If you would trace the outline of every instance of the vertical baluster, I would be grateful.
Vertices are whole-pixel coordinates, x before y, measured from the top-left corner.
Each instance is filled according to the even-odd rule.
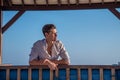
[[[70,71],[70,69],[68,68],[66,68],[66,80],[70,80],[70,75],[69,77]]]
[[[39,68],[39,80],[42,80],[42,68]]]
[[[92,69],[90,68],[88,68],[88,76],[89,80],[92,80]]]
[[[6,80],[9,80],[10,76],[10,69],[7,68],[6,76]]]
[[[28,80],[31,80],[31,68],[28,68]]]
[[[20,68],[18,68],[17,71],[17,80],[20,80]]]
[[[100,68],[100,80],[103,80],[103,70],[104,69]]]
[[[55,70],[55,75],[58,80],[58,74],[59,76],[58,71],[60,69],[56,69],[58,70]]]
[[[112,80],[115,80],[115,69],[113,67],[111,70],[112,78]]]
[[[50,70],[50,80],[53,80],[53,70]]]
[[[81,75],[80,77],[81,72],[80,74],[80,68],[76,69],[78,70],[78,80],[81,80]]]

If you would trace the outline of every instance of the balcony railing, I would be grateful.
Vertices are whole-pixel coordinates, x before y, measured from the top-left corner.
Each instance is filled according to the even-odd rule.
[[[63,65],[59,65],[61,66],[58,66],[58,70],[53,70],[55,71],[50,70],[47,66],[0,66],[0,80],[120,80],[120,65],[114,65],[116,66],[112,65],[71,65],[67,66]]]

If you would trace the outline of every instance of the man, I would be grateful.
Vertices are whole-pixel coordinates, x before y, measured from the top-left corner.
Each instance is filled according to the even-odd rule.
[[[31,51],[30,55],[29,64],[32,65],[48,65],[48,67],[52,70],[53,70],[57,69],[57,65],[60,64],[62,64],[69,65],[70,63],[68,52],[66,51],[64,46],[61,41],[57,40],[57,32],[56,27],[52,24],[47,24],[43,26],[42,31],[45,37],[45,39],[39,40],[36,42],[34,44]],[[60,57],[61,59],[58,58]]]

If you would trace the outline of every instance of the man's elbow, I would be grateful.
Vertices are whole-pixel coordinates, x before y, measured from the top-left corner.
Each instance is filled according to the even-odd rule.
[[[33,62],[31,61],[29,61],[29,65],[33,65]]]
[[[68,61],[65,62],[67,63],[65,64],[70,65],[70,62]]]
[[[33,61],[29,61],[29,65],[36,65],[36,60],[31,60]]]

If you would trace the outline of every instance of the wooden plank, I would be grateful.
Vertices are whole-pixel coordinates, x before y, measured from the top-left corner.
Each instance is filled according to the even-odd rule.
[[[100,68],[100,80],[103,80],[103,68]]]
[[[59,69],[55,70],[55,76],[58,80],[59,70]]]
[[[77,69],[78,73],[78,80],[81,80],[81,76],[80,73],[81,75],[80,68]]]
[[[89,79],[87,80],[92,80],[92,69],[90,68],[88,68],[88,77]]]
[[[68,68],[66,68],[66,80],[70,80],[70,69]]]
[[[3,14],[2,16],[2,11],[0,9],[0,64],[2,64],[2,20]],[[0,5],[2,5],[2,0],[1,3]]]
[[[20,80],[20,70],[22,69],[18,68],[17,71],[17,80]]]
[[[31,68],[28,68],[28,80],[31,80]]]
[[[3,33],[16,21],[21,15],[22,17],[22,14],[26,11],[22,10],[24,11],[19,11],[7,24],[6,23],[4,27],[2,27],[2,33]]]
[[[50,70],[50,80],[53,80],[53,70]]]
[[[6,80],[9,80],[10,76],[10,69],[7,69],[6,72]]]
[[[90,9],[102,9],[115,8],[119,8],[120,7],[119,3],[120,5],[120,2],[117,2],[116,4],[113,2],[109,3],[103,3],[105,4],[101,3],[92,3],[91,5],[87,4],[82,4],[75,6],[77,5],[72,5],[68,4],[70,3],[59,6],[58,4],[56,5],[48,5],[50,4],[43,5],[39,5],[35,6],[31,5],[27,5],[21,6],[23,5],[17,6],[19,5],[9,6],[4,6],[3,5],[2,10],[6,11],[4,10],[75,10]],[[49,0],[45,0],[47,1]]]
[[[115,69],[113,67],[111,70],[112,78],[112,80],[115,80]]]
[[[42,68],[39,68],[39,80],[42,80]]]
[[[120,12],[118,11],[114,8],[109,8],[109,9],[120,21]]]

